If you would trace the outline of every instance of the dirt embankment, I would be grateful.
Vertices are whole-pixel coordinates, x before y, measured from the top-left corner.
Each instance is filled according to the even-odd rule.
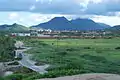
[[[95,73],[96,74],[85,74],[81,75],[69,76],[56,78],[42,79],[37,79],[40,80],[120,80],[120,75],[112,74],[101,74],[103,73],[99,74]]]

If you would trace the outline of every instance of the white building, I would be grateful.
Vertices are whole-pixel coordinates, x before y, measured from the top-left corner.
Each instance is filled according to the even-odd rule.
[[[30,33],[11,33],[12,36],[30,36]]]
[[[36,35],[39,37],[50,37],[50,35],[38,34]]]

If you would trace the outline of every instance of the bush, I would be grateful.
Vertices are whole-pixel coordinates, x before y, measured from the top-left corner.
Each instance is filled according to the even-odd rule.
[[[15,60],[19,60],[18,61],[22,59],[23,58],[15,58]]]
[[[38,62],[34,64],[37,66],[44,65],[46,64],[42,62]]]
[[[0,80],[4,80],[1,76],[0,79]]]
[[[102,50],[96,50],[97,53],[102,53]]]
[[[14,63],[10,63],[7,65],[19,65],[19,63],[17,62],[12,62]]]
[[[85,72],[83,70],[77,69],[64,69],[60,70],[54,70],[50,71],[47,73],[43,74],[39,74],[31,76],[23,80],[32,80],[44,78],[54,78],[62,76],[74,75],[79,74]]]
[[[21,74],[15,74],[5,77],[5,80],[22,80],[23,79],[23,75]]]
[[[59,52],[56,54],[62,55],[66,55],[68,53],[64,51],[65,52]]]
[[[76,49],[70,48],[68,49],[65,50],[67,51],[74,51]]]
[[[115,49],[120,49],[120,47],[116,47]]]
[[[91,49],[91,47],[84,47],[84,49]]]

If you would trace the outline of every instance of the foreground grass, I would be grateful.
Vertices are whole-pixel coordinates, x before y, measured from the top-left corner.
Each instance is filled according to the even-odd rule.
[[[32,49],[26,52],[33,55],[32,59],[37,61],[37,62],[41,64],[42,63],[50,64],[52,66],[47,69],[49,71],[47,74],[41,75],[36,73],[36,75],[34,72],[34,75],[26,78],[26,80],[33,80],[38,78],[53,77],[63,76],[68,75],[72,75],[84,73],[109,73],[120,74],[120,38],[117,38],[113,39],[28,39],[22,40],[26,43],[24,44],[33,48]]]

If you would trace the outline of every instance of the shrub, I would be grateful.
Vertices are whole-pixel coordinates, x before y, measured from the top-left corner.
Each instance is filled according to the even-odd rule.
[[[120,47],[116,47],[115,49],[120,49]]]
[[[23,58],[15,58],[15,60],[19,60],[18,61],[22,59]]]
[[[102,53],[102,50],[96,50],[97,53]]]
[[[91,47],[84,47],[84,49],[91,49]]]
[[[0,79],[0,80],[4,80],[1,76]]]
[[[38,62],[34,64],[37,66],[44,65],[46,64],[42,62]]]
[[[62,55],[66,55],[68,53],[64,51],[65,52],[59,52],[56,54]]]
[[[6,77],[5,76],[5,80],[22,80],[23,79],[23,75],[21,74],[12,74],[14,75],[10,75]]]
[[[74,51],[76,49],[70,48],[68,49],[65,50],[67,51]]]
[[[14,63],[10,63],[7,65],[19,65],[19,63],[17,62],[12,62]]]

